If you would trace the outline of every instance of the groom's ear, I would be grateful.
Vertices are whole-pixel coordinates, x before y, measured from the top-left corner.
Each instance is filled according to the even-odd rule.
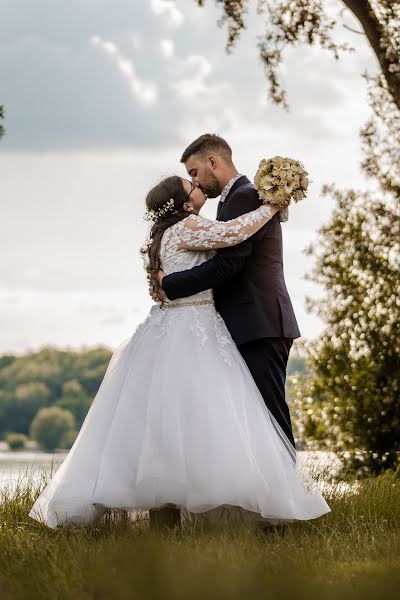
[[[216,168],[218,163],[216,158],[215,155],[210,155],[208,158],[209,165],[214,169]]]

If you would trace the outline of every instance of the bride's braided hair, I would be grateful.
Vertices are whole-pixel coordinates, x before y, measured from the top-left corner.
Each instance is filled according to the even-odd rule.
[[[162,236],[167,229],[192,213],[186,211],[183,207],[186,200],[187,194],[183,186],[182,178],[178,176],[172,176],[163,180],[149,191],[146,197],[146,205],[147,211],[154,211],[159,215],[154,221],[150,231],[148,243],[141,250],[141,254],[145,261],[145,267],[147,274],[147,278],[150,284],[156,292],[160,289],[157,278],[157,274],[161,267],[161,262],[159,253]],[[166,210],[164,214],[160,212],[167,204],[173,198],[174,212]]]

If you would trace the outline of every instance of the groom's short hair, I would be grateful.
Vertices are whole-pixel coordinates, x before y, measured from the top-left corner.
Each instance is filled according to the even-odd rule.
[[[197,154],[203,155],[211,152],[215,152],[221,155],[225,160],[230,161],[232,160],[232,151],[228,143],[221,137],[215,134],[211,134],[207,133],[194,140],[184,151],[180,160],[181,164],[186,162],[190,156]]]

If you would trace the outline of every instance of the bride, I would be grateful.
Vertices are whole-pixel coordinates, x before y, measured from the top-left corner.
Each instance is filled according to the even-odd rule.
[[[267,407],[244,361],[214,305],[211,289],[187,298],[155,304],[133,334],[115,349],[100,386],[74,444],[63,462],[31,508],[29,516],[53,528],[63,524],[84,526],[98,519],[109,507],[130,510],[150,510],[167,507],[202,513],[223,507],[240,507],[262,521],[270,522],[313,519],[331,511],[322,495],[304,471],[300,470],[293,446]],[[160,268],[166,273],[189,269],[206,261],[215,250],[240,243],[255,233],[272,218],[278,209],[267,204],[228,222],[209,221],[198,214],[207,198],[197,185],[176,175],[162,181],[149,192],[146,199],[147,215],[153,222],[148,245],[142,251],[147,258],[147,272],[153,286],[158,288],[157,273]]]

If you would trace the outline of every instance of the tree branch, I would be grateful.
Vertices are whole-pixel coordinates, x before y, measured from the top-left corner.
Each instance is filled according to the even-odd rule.
[[[397,107],[400,111],[400,74],[399,70],[393,70],[393,61],[389,59],[390,51],[390,42],[385,35],[381,24],[369,1],[367,0],[342,0],[346,7],[350,10],[360,23],[375,54],[381,68],[382,74],[386,81],[389,90]],[[394,47],[392,53],[396,53]]]

